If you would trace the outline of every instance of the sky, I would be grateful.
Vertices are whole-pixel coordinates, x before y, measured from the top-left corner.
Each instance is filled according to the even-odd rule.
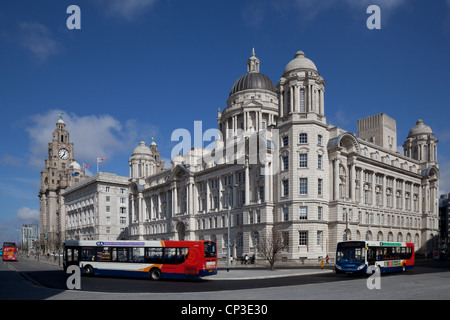
[[[356,133],[358,119],[384,112],[396,120],[399,151],[409,132],[419,118],[430,126],[438,140],[438,158],[440,169],[440,194],[450,192],[450,129],[447,114],[450,99],[450,0],[239,0],[218,1],[194,0],[3,0],[0,7],[0,179],[0,242],[7,240],[19,241],[20,225],[39,221],[39,205],[40,173],[44,168],[48,144],[61,111],[75,149],[77,163],[91,164],[88,175],[96,174],[96,157],[108,159],[100,165],[102,171],[128,176],[128,159],[141,140],[150,145],[153,136],[167,166],[170,162],[171,151],[179,141],[171,141],[172,132],[181,127],[194,134],[194,121],[201,121],[203,131],[217,127],[217,111],[225,108],[229,92],[235,81],[247,71],[246,63],[253,49],[261,62],[260,71],[277,84],[285,67],[300,49],[315,63],[326,83],[325,96],[325,113],[328,123]],[[370,5],[378,5],[381,29],[369,29],[366,21],[373,19],[373,11],[366,12]],[[79,23],[80,29],[68,29],[67,20]],[[67,10],[70,5],[79,6],[79,20],[72,10]]]

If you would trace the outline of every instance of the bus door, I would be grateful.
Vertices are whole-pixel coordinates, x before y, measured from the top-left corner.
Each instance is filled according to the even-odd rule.
[[[217,256],[216,243],[211,241],[212,242],[207,241],[209,242],[204,242],[204,255],[206,262],[206,269],[209,270],[216,269],[217,267]]]
[[[64,260],[63,265],[65,271],[69,265],[79,265],[79,248],[77,247],[66,247],[64,251]]]

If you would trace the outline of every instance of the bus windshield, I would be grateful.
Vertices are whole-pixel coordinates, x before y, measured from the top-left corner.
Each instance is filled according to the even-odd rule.
[[[341,245],[339,244],[337,249],[336,262],[341,263],[361,263],[365,262],[364,251],[364,246],[358,245],[359,244],[354,244],[350,245],[350,244]]]
[[[204,242],[204,248],[205,258],[215,257],[217,256],[216,249],[216,243],[214,242]]]

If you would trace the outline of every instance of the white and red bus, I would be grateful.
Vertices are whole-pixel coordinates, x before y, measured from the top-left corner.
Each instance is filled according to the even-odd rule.
[[[2,257],[3,261],[17,261],[17,247],[15,243],[13,242],[4,242],[3,245],[3,252]]]
[[[64,269],[71,265],[79,265],[83,275],[98,275],[144,277],[156,280],[163,278],[174,278],[179,279],[195,277],[202,277],[217,274],[217,251],[216,243],[212,241],[133,241],[69,240],[65,242],[64,255]]]
[[[337,244],[336,260],[335,265],[335,270],[337,273],[360,274],[370,273],[368,267],[373,265],[383,273],[401,271],[406,271],[414,267],[415,258],[414,243],[373,241],[344,241]]]

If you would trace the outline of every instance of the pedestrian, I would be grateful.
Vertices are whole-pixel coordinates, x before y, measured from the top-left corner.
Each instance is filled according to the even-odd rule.
[[[247,266],[249,258],[247,254],[246,253],[244,260],[245,258],[245,263]]]
[[[232,265],[233,261],[233,256],[230,256],[230,265]]]
[[[329,257],[327,253],[326,258],[326,264],[329,264]]]

